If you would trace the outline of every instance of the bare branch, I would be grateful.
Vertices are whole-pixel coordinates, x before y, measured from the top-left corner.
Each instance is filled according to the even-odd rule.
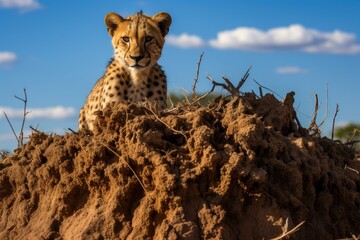
[[[200,68],[201,63],[204,52],[202,52],[199,58],[197,65],[197,69],[195,77],[193,87],[192,85],[193,97],[194,99],[196,95],[196,85],[198,81],[198,79]]]
[[[41,131],[40,131],[36,128],[32,127],[34,126],[29,126],[31,130],[32,129],[34,132],[41,133]]]
[[[333,118],[332,125],[332,133],[331,138],[333,141],[334,137],[335,125],[335,121],[338,113],[340,110],[339,111],[339,106],[340,105],[336,104],[336,110]]]
[[[240,96],[240,89],[241,87],[245,82],[249,75],[249,72],[251,68],[250,66],[242,78],[239,82],[236,88],[232,83],[225,75],[223,76],[222,77],[226,84],[217,82],[208,75],[205,77],[208,79],[212,82],[213,86],[210,92],[212,92],[216,86],[220,86],[229,92],[233,97]]]
[[[27,107],[27,97],[26,88],[24,88],[24,99],[20,98],[15,95],[15,98],[19,99],[19,100],[24,102],[23,115],[22,123],[21,128],[19,134],[19,140],[20,148],[23,144],[24,136],[24,128],[26,117],[26,115],[29,113],[26,111]]]
[[[5,111],[3,111],[3,115],[4,114],[11,129],[18,143],[18,148],[19,146],[19,139],[10,121]]]
[[[349,165],[345,165],[345,171],[348,169],[356,173],[356,174],[360,174],[360,172],[357,170],[353,168],[349,167],[347,166]]]
[[[316,123],[317,115],[319,108],[318,100],[318,96],[319,95],[315,94],[315,103],[314,116],[308,128],[309,131],[313,131],[315,135],[319,134],[320,132],[319,126]]]
[[[287,217],[286,221],[283,231],[284,231],[281,235],[275,238],[270,239],[273,240],[280,240],[298,231],[300,228],[305,222],[306,221],[304,221],[300,223],[292,229],[293,230],[288,231],[288,219]]]
[[[216,82],[217,81],[213,80],[211,76],[207,75],[206,78],[210,80],[212,82],[213,86],[211,90],[209,91],[212,92],[213,92],[216,86],[220,86],[226,90],[230,93],[231,93],[231,91],[229,87],[225,84]]]
[[[238,90],[239,92],[239,90],[245,82],[247,79],[249,75],[250,69],[251,71],[252,66],[250,66],[242,78],[239,82],[236,88]]]
[[[254,79],[253,80],[258,86],[267,90],[271,92],[277,96],[281,99],[285,99],[283,97],[278,94],[274,91],[269,88],[266,87],[262,85]]]
[[[259,86],[260,97],[262,98],[263,96],[262,88],[263,87]]]
[[[19,135],[17,135],[7,115],[4,110],[3,112],[7,120],[8,124],[9,124],[14,135],[18,143],[18,148],[22,147],[24,143],[24,127],[26,119],[26,117],[28,113],[26,109],[27,109],[27,97],[26,88],[24,88],[24,99],[19,97],[15,95],[14,97],[24,103],[23,114],[22,122],[20,130]]]
[[[338,240],[360,240],[360,235],[356,236],[355,234],[351,234],[351,237],[349,238],[335,239]]]
[[[236,88],[235,87],[228,78],[225,75],[221,77],[223,78],[223,79],[227,85],[229,90],[228,90],[231,94],[233,96],[239,96],[240,94],[238,89]]]
[[[192,105],[200,101],[209,95],[212,91],[210,91],[208,92],[194,100],[193,101],[190,105]]]
[[[68,130],[75,134],[77,133],[77,132],[70,128],[68,128]]]

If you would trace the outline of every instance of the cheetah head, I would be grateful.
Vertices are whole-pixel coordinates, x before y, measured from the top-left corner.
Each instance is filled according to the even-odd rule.
[[[157,62],[161,55],[162,49],[165,41],[164,37],[168,33],[172,20],[169,14],[162,12],[150,17],[140,13],[124,18],[115,13],[109,13],[105,18],[105,22],[109,33],[112,37],[112,43],[115,51],[114,58],[118,61],[124,64],[132,70],[141,71],[150,68]]]

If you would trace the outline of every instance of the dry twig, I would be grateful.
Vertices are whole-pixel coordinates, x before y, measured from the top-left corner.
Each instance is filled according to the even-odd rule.
[[[5,111],[3,111],[3,113],[12,131],[18,143],[18,147],[19,147],[19,143],[20,143],[19,139],[10,121]]]
[[[236,88],[238,90],[241,88],[249,76],[249,73],[252,67],[251,65],[247,70],[245,74],[244,74],[242,78],[239,82]]]
[[[278,94],[274,91],[269,88],[262,85],[254,79],[252,80],[261,88],[263,88],[271,92],[275,95],[279,97],[281,99],[285,99],[280,95]],[[261,89],[261,93],[262,95],[262,91]]]
[[[204,52],[202,52],[199,58],[197,65],[197,69],[194,81],[194,83],[192,87],[193,94],[193,98],[197,97],[196,96],[196,85],[198,81],[199,74],[200,68],[201,63]]]
[[[313,132],[312,136],[313,135],[320,136],[320,129],[316,122],[318,110],[319,110],[318,97],[317,93],[316,95],[315,93],[315,103],[314,116],[310,123],[309,128],[308,126],[308,130]]]
[[[29,126],[31,130],[35,131],[33,132],[41,133],[41,131],[40,131],[36,128],[32,127],[34,126]]]
[[[261,99],[263,96],[262,88],[263,87],[259,86],[259,91]]]
[[[26,117],[29,112],[27,112],[27,97],[26,88],[24,88],[24,98],[21,98],[15,95],[15,99],[16,98],[24,103],[23,114],[22,122],[20,130],[19,135],[17,135],[7,115],[4,110],[3,112],[10,127],[18,143],[18,146],[19,148],[23,146],[24,142],[24,128]]]
[[[214,91],[214,90],[216,86],[220,86],[226,90],[234,97],[240,96],[240,89],[243,85],[247,79],[249,75],[249,72],[251,68],[251,66],[250,66],[239,82],[236,88],[226,76],[222,76],[222,77],[226,84],[217,82],[210,76],[208,75],[205,77],[211,81],[213,85],[211,90],[207,93],[209,94]]]
[[[345,170],[346,172],[347,169],[356,173],[356,174],[360,174],[360,172],[357,170],[353,168],[349,167],[347,166],[349,165],[345,165],[344,171]]]
[[[271,239],[272,240],[280,240],[294,233],[299,230],[301,226],[306,222],[304,221],[300,223],[292,229],[293,230],[288,231],[288,219],[287,217],[285,225],[283,229],[283,233],[279,236]]]
[[[351,237],[349,238],[335,239],[338,240],[360,240],[360,235],[356,236],[355,234],[351,234]]]
[[[75,134],[78,133],[76,131],[70,128],[68,128],[68,130]]]
[[[22,123],[19,135],[20,144],[20,148],[23,145],[24,133],[23,131],[25,123],[26,117],[26,115],[29,113],[26,111],[27,107],[27,95],[25,87],[24,89],[24,99],[20,98],[15,95],[15,99],[16,98],[19,100],[24,102],[23,115]]]
[[[334,137],[335,125],[335,121],[338,113],[339,111],[339,106],[340,105],[336,104],[336,108],[332,123],[332,133],[331,138],[333,141]]]

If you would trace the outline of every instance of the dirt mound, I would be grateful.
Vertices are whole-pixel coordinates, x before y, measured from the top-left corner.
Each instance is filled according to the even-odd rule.
[[[276,237],[305,221],[290,238],[299,239],[330,239],[347,237],[360,233],[360,177],[355,171],[344,168],[349,165],[360,170],[354,158],[354,152],[344,145],[325,138],[314,138],[296,123],[292,92],[283,103],[268,95],[258,99],[252,93],[232,100],[218,99],[215,104],[205,107],[185,107],[157,117],[146,108],[132,105],[128,106],[109,107],[98,120],[94,135],[83,132],[62,136],[34,133],[28,143],[9,157],[0,162],[0,239],[208,239],[267,239]]]

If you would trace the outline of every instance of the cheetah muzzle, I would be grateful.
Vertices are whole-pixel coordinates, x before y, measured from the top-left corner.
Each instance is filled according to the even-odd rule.
[[[171,16],[167,13],[161,12],[151,17],[140,13],[124,18],[115,13],[110,13],[106,15],[105,22],[108,31],[112,39],[112,43],[114,50],[114,57],[110,62],[106,69],[105,73],[97,82],[90,93],[83,107],[80,111],[79,122],[79,130],[84,129],[93,130],[96,118],[98,112],[103,110],[110,102],[121,103],[130,103],[148,102],[160,109],[166,108],[166,103],[167,85],[165,73],[157,63],[162,51],[165,42],[164,38],[167,34],[172,21]]]

